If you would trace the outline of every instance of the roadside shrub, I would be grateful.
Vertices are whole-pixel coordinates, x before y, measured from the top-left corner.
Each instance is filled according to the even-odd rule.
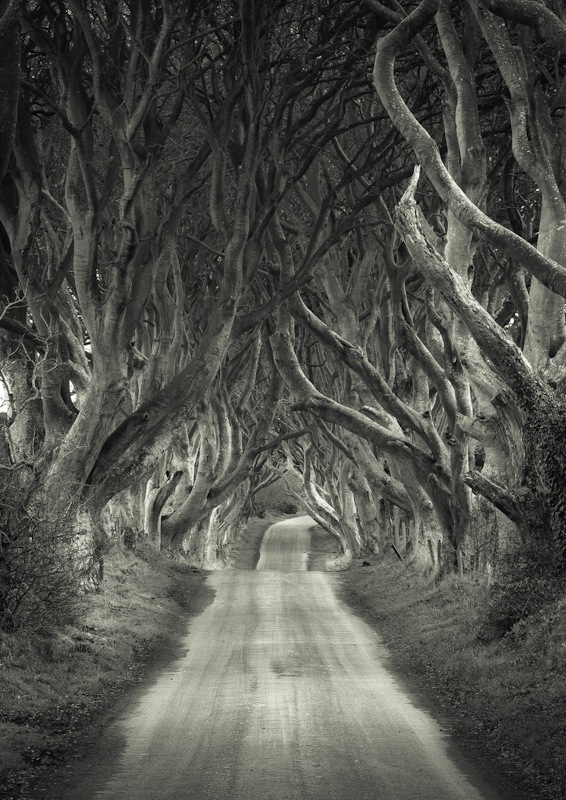
[[[546,605],[554,602],[564,594],[564,580],[553,570],[552,547],[539,542],[535,542],[523,546],[515,552],[503,555],[497,568],[496,579],[488,594],[485,621],[478,635],[481,641],[491,641],[502,637],[521,621],[539,611]]]
[[[297,513],[298,507],[296,503],[289,501],[284,501],[280,503],[278,511],[279,510],[281,513],[289,515]]]
[[[65,519],[36,519],[18,503],[10,502],[4,498],[0,500],[0,630],[10,633],[23,628],[34,631],[46,633],[74,621],[82,609],[84,601],[81,588],[90,570],[90,565],[79,567],[76,549],[76,536]]]
[[[252,507],[252,515],[260,519],[264,519],[267,512],[266,503],[254,500]]]

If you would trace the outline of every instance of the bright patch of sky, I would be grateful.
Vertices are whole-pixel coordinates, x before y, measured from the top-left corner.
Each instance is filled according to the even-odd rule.
[[[0,413],[7,413],[9,409],[9,403],[7,393],[2,381],[0,381]]]
[[[10,407],[8,394],[8,390],[3,377],[2,373],[0,371],[0,413],[7,413]]]

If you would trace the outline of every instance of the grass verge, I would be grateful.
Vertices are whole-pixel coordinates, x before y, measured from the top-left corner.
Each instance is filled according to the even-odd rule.
[[[198,571],[150,551],[134,553],[116,548],[106,559],[104,590],[88,597],[88,604],[80,621],[48,638],[24,633],[0,634],[0,799],[7,800],[33,796],[33,786],[45,771],[74,756],[98,719],[106,713],[124,692],[172,656],[174,642],[185,629],[188,616],[201,610],[214,598],[214,592],[205,585],[205,576]]]
[[[338,539],[332,536],[322,529],[318,524],[314,524],[310,529],[311,542],[308,563],[308,571],[337,571],[340,567],[340,551]]]
[[[285,518],[280,512],[266,513],[263,518],[254,517],[246,522],[236,540],[230,543],[225,550],[226,562],[229,568],[249,570],[255,570],[259,559],[261,543],[266,530],[273,524]]]
[[[297,513],[284,514],[276,510],[271,513],[267,513],[263,518],[251,518],[242,529],[237,540],[231,543],[226,549],[227,564],[232,568],[255,570],[259,559],[261,544],[266,530],[273,524],[288,519],[292,519]],[[308,571],[333,571],[340,568],[339,562],[340,556],[338,540],[327,533],[316,523],[310,529],[311,540],[308,561]]]
[[[492,762],[494,775],[499,774],[514,798],[527,797],[531,800],[564,800],[566,796],[566,600],[518,624],[501,641],[483,644],[476,638],[485,608],[485,587],[450,578],[435,585],[386,555],[365,568],[357,561],[349,571],[341,574],[342,598],[375,628],[390,651],[392,665],[433,714],[438,713],[448,722],[456,738],[476,761]]]

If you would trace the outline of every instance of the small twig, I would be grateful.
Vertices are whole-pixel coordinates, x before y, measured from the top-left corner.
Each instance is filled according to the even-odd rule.
[[[397,548],[393,543],[391,546],[394,551],[400,560],[403,561],[404,559],[403,557]]]

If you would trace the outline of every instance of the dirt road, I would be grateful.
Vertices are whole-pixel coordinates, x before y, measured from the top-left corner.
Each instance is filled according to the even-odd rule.
[[[214,602],[192,622],[185,643],[187,654],[169,667],[126,717],[117,721],[107,735],[119,748],[111,768],[106,761],[92,768],[80,796],[86,800],[389,800],[495,800],[495,795],[464,774],[447,753],[447,744],[437,723],[413,704],[382,665],[383,651],[371,629],[337,602],[333,589],[335,575],[306,571],[310,519],[303,518],[273,525],[265,536],[257,572],[231,571],[214,573],[208,580],[217,592]]]

